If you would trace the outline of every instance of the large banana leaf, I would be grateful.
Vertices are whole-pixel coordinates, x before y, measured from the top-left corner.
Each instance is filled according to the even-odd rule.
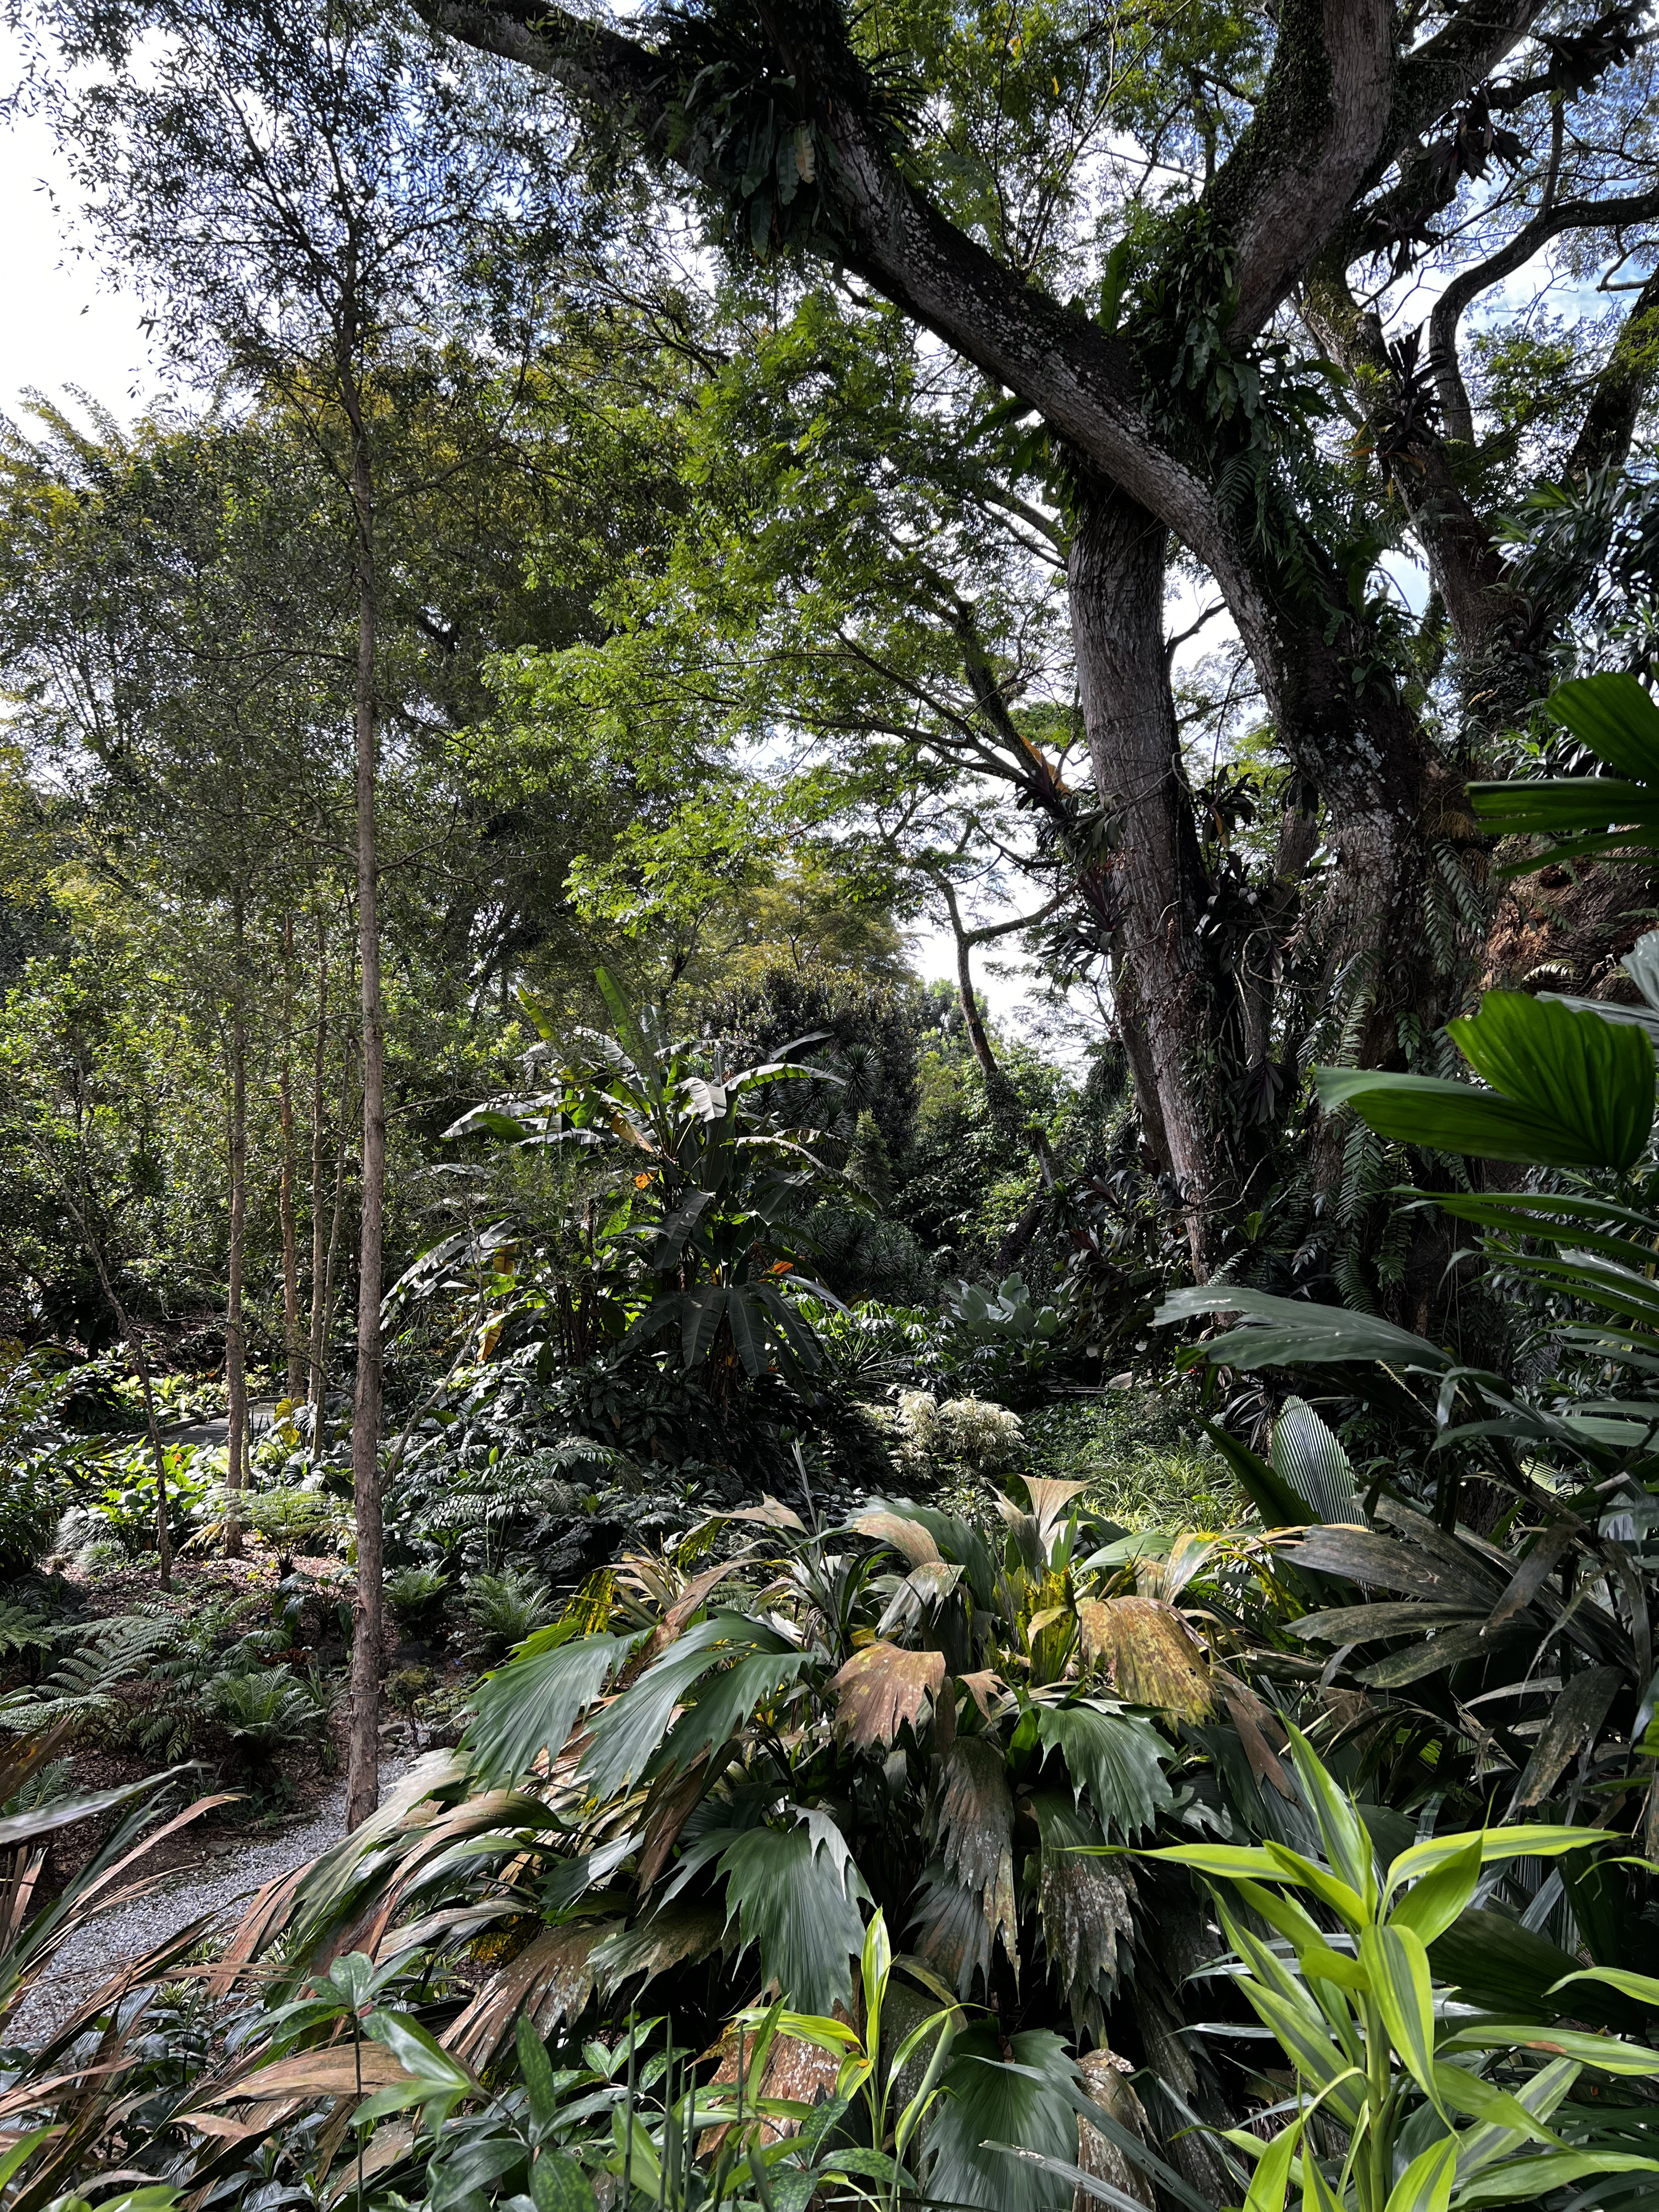
[[[1443,1372],[1453,1364],[1450,1355],[1425,1340],[1376,1316],[1342,1308],[1281,1297],[1228,1283],[1182,1288],[1171,1292],[1152,1316],[1154,1325],[1169,1326],[1210,1314],[1237,1316],[1244,1326],[1203,1345],[1203,1354],[1211,1363],[1241,1368],[1308,1364],[1382,1362],[1404,1368]]]
[[[1655,1093],[1655,1056],[1644,1031],[1521,992],[1487,992],[1478,1015],[1449,1022],[1446,1028],[1473,1068],[1493,1087],[1485,1090],[1436,1078],[1324,1067],[1315,1070],[1316,1088],[1328,1110],[1348,1104],[1380,1135],[1425,1149],[1559,1167],[1628,1170],[1642,1155],[1652,1128]]]

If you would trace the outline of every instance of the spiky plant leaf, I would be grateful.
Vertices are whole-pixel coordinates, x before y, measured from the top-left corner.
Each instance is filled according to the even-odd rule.
[[[462,1743],[477,1777],[485,1783],[508,1781],[528,1771],[540,1755],[558,1756],[578,1717],[599,1694],[609,1674],[627,1651],[630,1638],[604,1634],[573,1638],[556,1626],[532,1636],[507,1665],[485,1679],[476,1694],[474,1717]]]
[[[683,1771],[705,1753],[717,1750],[747,1724],[755,1712],[791,1688],[812,1662],[811,1653],[786,1650],[781,1652],[763,1651],[744,1659],[703,1683],[695,1705],[672,1728],[665,1749],[674,1765]]]
[[[784,1828],[765,1826],[742,1832],[727,1843],[719,1859],[719,1872],[726,1879],[727,1923],[736,1918],[742,1948],[757,1947],[762,1977],[802,2012],[827,2014],[851,1997],[851,1960],[863,1951],[864,1930],[857,1906],[869,1894],[842,1832],[826,1814],[797,1808],[793,1825]]]
[[[660,1747],[677,1710],[689,1690],[702,1678],[730,1662],[762,1653],[780,1654],[790,1649],[774,1630],[732,1613],[720,1613],[689,1629],[631,1686],[617,1696],[592,1723],[592,1741],[582,1759],[580,1772],[596,1796],[603,1799],[616,1795],[639,1778]]]

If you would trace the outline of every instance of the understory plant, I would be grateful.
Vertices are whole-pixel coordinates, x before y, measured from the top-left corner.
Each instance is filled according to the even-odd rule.
[[[596,978],[613,1020],[614,1032],[580,1031],[575,1050],[565,1049],[535,1004],[525,1002],[544,1041],[529,1054],[533,1071],[552,1079],[538,1095],[480,1106],[455,1124],[449,1135],[483,1134],[526,1147],[557,1146],[592,1157],[601,1175],[584,1230],[586,1263],[574,1285],[562,1285],[571,1346],[580,1355],[602,1346],[653,1346],[666,1335],[671,1359],[687,1370],[706,1370],[716,1391],[727,1395],[739,1375],[753,1382],[774,1368],[793,1378],[817,1369],[823,1354],[786,1285],[791,1277],[819,1298],[828,1295],[804,1274],[806,1212],[833,1187],[848,1205],[860,1202],[855,1188],[811,1150],[816,1132],[788,1124],[769,1102],[777,1086],[836,1079],[786,1056],[749,1068],[729,1068],[718,1045],[701,1048],[673,1041],[656,1014],[638,1012],[603,969]],[[544,1306],[559,1291],[531,1271],[520,1271],[491,1326],[501,1328],[527,1297]]]

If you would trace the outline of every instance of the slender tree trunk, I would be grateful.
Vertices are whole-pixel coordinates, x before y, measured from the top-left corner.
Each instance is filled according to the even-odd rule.
[[[229,1042],[231,1093],[228,1132],[228,1158],[230,1200],[227,1321],[228,1466],[227,1472],[228,1504],[224,1544],[226,1556],[241,1556],[241,1533],[236,1500],[244,1486],[248,1462],[248,1411],[246,1376],[246,1343],[243,1304],[246,1212],[246,1085],[243,973],[244,902],[240,886],[233,894],[234,972]]]
[[[380,983],[376,826],[377,735],[374,684],[377,611],[374,489],[368,435],[349,369],[343,382],[353,417],[352,494],[356,515],[359,623],[356,678],[356,855],[363,1104],[356,1384],[351,1438],[357,1557],[346,1815],[348,1831],[360,1826],[378,1803],[378,1740],[383,1571],[382,1510],[379,1457],[383,1392],[381,1315],[386,1125]]]
[[[173,1557],[167,1505],[166,1455],[160,1436],[148,1356],[141,1334],[136,1329],[124,1328],[140,1383],[156,1486],[156,1542],[159,1563],[158,1581],[162,1590],[171,1589]]]
[[[294,933],[291,917],[285,917],[283,927],[283,962],[282,1031],[278,1085],[282,1152],[279,1206],[283,1274],[284,1332],[287,1394],[290,1401],[298,1401],[303,1388],[303,1364],[299,1310],[299,1277],[295,1195],[296,1166],[292,1078],[293,981]]]
[[[325,1097],[328,1036],[327,1006],[328,950],[326,919],[319,906],[316,917],[317,948],[317,991],[312,1091],[310,1201],[311,1215],[310,1322],[307,1351],[307,1395],[312,1413],[313,1460],[318,1459],[325,1385],[323,1370],[323,1332],[325,1297],[324,1281],[325,1255],[324,1200],[322,1183],[325,1111]]]
[[[100,1240],[93,1231],[90,1197],[84,1190],[80,1203],[70,1198],[70,1209],[79,1224],[102,1287],[139,1379],[157,1492],[156,1544],[159,1562],[158,1580],[161,1589],[171,1589],[173,1558],[167,1510],[166,1455],[160,1435],[146,1347],[116,1289]]]
[[[330,1224],[324,1276],[321,1332],[319,1342],[318,1415],[313,1437],[313,1464],[319,1462],[327,1440],[326,1389],[329,1352],[333,1341],[337,1283],[337,1264],[345,1206],[345,1186],[347,1166],[347,1133],[355,1118],[353,1105],[354,1073],[350,1031],[343,1038],[341,1094]]]
[[[1101,800],[1116,819],[1111,857],[1114,919],[1111,968],[1124,1042],[1146,1121],[1158,1131],[1185,1217],[1194,1269],[1202,1280],[1213,1263],[1218,1211],[1237,1197],[1217,1124],[1216,1006],[1200,932],[1210,890],[1184,779],[1164,647],[1164,609],[1167,533],[1160,524],[1121,493],[1096,490],[1082,501],[1070,559],[1070,595],[1084,720]]]

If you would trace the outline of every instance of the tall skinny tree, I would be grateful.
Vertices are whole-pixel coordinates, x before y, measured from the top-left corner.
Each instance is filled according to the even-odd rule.
[[[103,245],[155,300],[158,328],[179,364],[199,379],[204,367],[247,397],[281,405],[301,431],[341,510],[342,661],[350,670],[348,781],[358,936],[362,1112],[357,1351],[352,1449],[358,1553],[346,1820],[355,1828],[377,1803],[382,1547],[380,1454],[383,1390],[381,1319],[386,1131],[380,964],[381,858],[378,798],[384,703],[380,633],[386,448],[396,446],[400,365],[480,299],[474,272],[506,264],[481,249],[499,228],[533,240],[547,204],[548,146],[514,125],[513,102],[490,65],[459,70],[422,28],[350,4],[330,9],[145,0],[112,8],[51,0],[30,17],[36,45],[35,91],[71,152]],[[514,303],[491,295],[484,319],[510,339]],[[143,70],[131,66],[139,40],[147,40]]]

